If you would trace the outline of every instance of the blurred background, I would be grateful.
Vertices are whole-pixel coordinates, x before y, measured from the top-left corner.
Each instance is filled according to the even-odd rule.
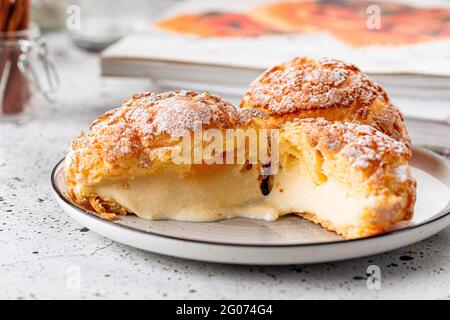
[[[135,92],[179,88],[210,91],[223,96],[236,104],[249,83],[265,69],[295,56],[332,57],[354,63],[387,89],[393,101],[404,113],[415,144],[427,146],[442,154],[449,154],[450,143],[450,1],[440,1],[292,0],[229,0],[117,0],[0,0],[0,129],[4,136],[13,134],[27,140],[37,130],[64,131],[66,144],[75,133],[87,127],[92,120],[105,111],[118,106]]]

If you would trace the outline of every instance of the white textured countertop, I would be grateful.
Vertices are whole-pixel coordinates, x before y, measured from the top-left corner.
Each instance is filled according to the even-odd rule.
[[[77,298],[105,298],[109,299],[150,298],[209,299],[213,298],[262,299],[306,298],[319,299],[342,298],[450,298],[450,228],[420,243],[389,253],[350,261],[304,266],[264,267],[223,265],[194,262],[162,256],[137,250],[104,238],[76,223],[61,210],[53,198],[50,185],[50,173],[56,163],[63,157],[71,139],[81,130],[85,130],[93,119],[108,109],[119,105],[122,99],[150,85],[147,80],[100,79],[97,56],[80,53],[72,48],[68,40],[60,36],[51,36],[51,50],[55,57],[63,84],[59,102],[51,106],[38,98],[35,104],[38,114],[34,120],[24,124],[0,124],[0,298],[16,299]],[[366,283],[366,270],[369,265],[378,265],[381,269],[381,290],[368,290]]]

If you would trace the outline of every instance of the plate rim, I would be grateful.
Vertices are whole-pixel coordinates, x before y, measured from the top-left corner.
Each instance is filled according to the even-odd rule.
[[[301,247],[324,246],[332,245],[361,243],[362,242],[399,234],[421,228],[425,226],[436,222],[449,216],[450,214],[450,208],[444,209],[432,218],[415,225],[389,231],[385,233],[363,238],[349,239],[343,239],[331,241],[291,244],[245,244],[231,243],[216,241],[210,241],[191,239],[180,237],[161,234],[150,231],[146,231],[121,224],[113,221],[109,221],[86,211],[80,208],[67,199],[62,193],[60,189],[56,186],[55,177],[57,169],[61,166],[66,157],[64,157],[56,163],[51,173],[51,185],[55,195],[67,205],[73,209],[86,216],[109,226],[136,232],[148,235],[169,239],[209,245],[216,245],[238,247],[276,248],[285,247]],[[450,173],[450,164],[439,155],[422,147],[412,147],[415,149],[425,153],[434,158],[446,166]]]

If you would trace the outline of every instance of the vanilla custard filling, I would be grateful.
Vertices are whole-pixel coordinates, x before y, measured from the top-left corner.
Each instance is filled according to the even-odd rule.
[[[281,215],[294,212],[305,213],[314,213],[320,220],[331,222],[334,226],[341,227],[347,227],[353,225],[358,225],[366,208],[371,208],[374,204],[373,198],[360,195],[350,194],[349,186],[345,186],[329,176],[326,181],[320,184],[315,183],[308,173],[303,170],[297,161],[285,168],[281,168],[277,175],[274,176],[273,183],[273,188],[271,192],[268,196],[268,201],[277,207]]]
[[[94,187],[94,192],[103,198],[111,198],[141,218],[152,220],[164,219],[205,222],[238,217],[244,217],[268,220],[277,220],[278,212],[266,203],[260,189],[259,182],[259,171],[255,166],[249,170],[242,168],[242,165],[221,165],[221,170],[205,170],[201,172],[183,174],[173,169],[164,169],[154,174],[148,176],[109,182],[102,182]]]
[[[244,217],[268,220],[276,220],[279,216],[296,212],[307,212],[315,214],[321,221],[328,221],[338,227],[343,226],[358,225],[366,208],[371,208],[374,204],[374,198],[350,194],[348,188],[331,177],[321,184],[316,184],[306,171],[302,170],[299,162],[295,162],[284,168],[280,168],[279,172],[273,177],[273,188],[268,196],[262,195],[260,187],[259,172],[256,167],[248,170],[239,165],[225,165],[219,170],[213,170],[202,172],[183,174],[173,169],[165,169],[149,176],[98,183],[93,189],[100,197],[113,199],[121,205],[142,218],[152,220],[168,219],[173,220],[205,222],[238,217]]]

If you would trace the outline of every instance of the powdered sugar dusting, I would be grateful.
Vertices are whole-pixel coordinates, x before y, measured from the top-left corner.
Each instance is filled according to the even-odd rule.
[[[93,122],[89,132],[80,134],[72,143],[71,159],[81,155],[92,155],[93,162],[100,154],[107,162],[116,162],[125,157],[130,156],[148,148],[159,138],[173,140],[197,130],[210,127],[221,129],[233,128],[243,123],[240,114],[231,104],[216,96],[206,93],[179,90],[163,93],[142,93],[134,95],[132,99],[125,101],[122,107],[114,109],[106,113]],[[143,157],[139,160],[144,165],[148,165],[148,159]]]
[[[178,97],[170,97],[164,100],[160,100],[155,102],[152,108],[141,109],[137,116],[133,110],[130,116],[130,120],[134,122],[138,130],[147,138],[151,138],[159,135],[166,134],[176,138],[189,134],[195,130],[201,130],[203,125],[210,125],[212,118],[211,110],[208,105],[202,102],[194,103],[187,99],[181,99]]]
[[[294,58],[293,60],[268,70],[259,77],[250,85],[250,89],[244,96],[242,105],[249,103],[252,107],[265,109],[271,114],[282,114],[291,113],[297,110],[307,109],[337,107],[348,107],[356,102],[363,106],[370,105],[378,95],[386,95],[381,87],[366,77],[355,66],[338,60],[330,59],[315,60],[308,58]]]
[[[329,150],[343,155],[356,168],[366,169],[375,164],[383,161],[387,156],[396,155],[408,159],[411,155],[411,153],[404,143],[397,141],[369,126],[346,122],[333,122],[327,121],[322,118],[316,119],[308,119],[298,120],[302,127],[310,133],[310,136],[316,137],[317,141],[323,141],[317,145],[322,145]],[[402,175],[402,168],[398,171],[400,178]]]
[[[395,170],[395,173],[401,182],[405,182],[408,179],[409,175],[409,171],[408,166],[404,165],[399,165],[401,166],[397,166],[394,170]]]

